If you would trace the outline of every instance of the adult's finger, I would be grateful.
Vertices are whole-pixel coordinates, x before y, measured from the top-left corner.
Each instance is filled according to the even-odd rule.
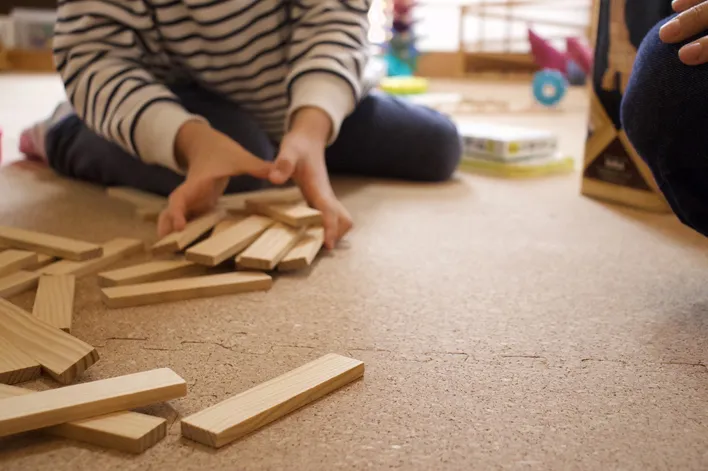
[[[679,51],[679,57],[681,61],[687,65],[698,65],[708,63],[708,37],[704,37],[683,47]]]
[[[685,11],[690,8],[701,3],[703,3],[707,0],[676,0],[672,2],[672,7],[675,12],[679,13]]]
[[[663,26],[660,31],[660,36],[661,40],[667,43],[677,43],[696,35],[708,29],[708,3],[702,2],[684,11]]]

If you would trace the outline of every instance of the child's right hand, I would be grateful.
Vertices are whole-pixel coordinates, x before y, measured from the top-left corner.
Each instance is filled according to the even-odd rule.
[[[660,31],[660,39],[666,43],[673,44],[681,42],[705,31],[708,27],[708,0],[678,0],[673,2],[672,7],[680,15],[663,25]],[[708,35],[683,46],[679,51],[679,58],[685,65],[699,65],[708,63]]]
[[[179,231],[185,227],[187,220],[212,210],[216,205],[226,188],[230,177],[247,174],[262,179],[267,178],[272,168],[272,163],[261,160],[247,151],[236,142],[207,124],[199,121],[189,121],[180,128],[175,141],[175,150],[178,162],[187,169],[186,181],[170,194],[167,208],[161,213],[158,223],[158,234],[162,237],[172,232]]]

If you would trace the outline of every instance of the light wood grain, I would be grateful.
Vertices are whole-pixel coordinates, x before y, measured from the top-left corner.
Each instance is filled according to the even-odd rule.
[[[102,292],[104,303],[111,308],[127,307],[176,301],[199,298],[241,293],[245,292],[267,290],[272,286],[272,277],[262,273],[228,273],[222,274],[155,282],[151,283],[104,288]]]
[[[126,412],[117,412],[92,418],[75,421],[49,427],[40,431],[56,436],[83,442],[128,453],[139,454],[152,447],[166,436],[167,422],[164,418],[128,411]],[[0,400],[11,397],[21,396],[36,393],[31,390],[13,386],[0,385]]]
[[[152,252],[155,254],[172,253],[183,250],[212,228],[226,217],[226,212],[219,210],[200,217],[189,222],[182,231],[172,233],[162,239],[152,246]]]
[[[322,216],[321,212],[302,203],[272,204],[261,203],[261,202],[249,200],[247,203],[247,208],[254,213],[266,216],[292,227],[302,227],[322,224]]]
[[[85,370],[97,361],[99,357],[98,352],[90,345],[38,319],[6,300],[0,299],[0,336],[13,344],[40,364],[46,372],[59,382],[63,384],[69,384],[82,374]]]
[[[266,203],[292,203],[304,200],[301,190],[296,186],[281,188],[272,188],[247,192],[236,193],[222,196],[219,201],[219,206],[232,212],[240,212],[245,210],[247,201]]]
[[[285,256],[280,262],[277,267],[279,271],[290,271],[303,269],[311,265],[312,262],[321,249],[324,242],[324,229],[321,227],[314,227],[307,230],[305,237],[298,242]]]
[[[37,286],[40,275],[39,273],[26,271],[19,271],[10,275],[0,278],[0,298],[7,298],[21,293],[34,288]]]
[[[49,275],[70,274],[80,277],[91,274],[93,274],[130,256],[137,253],[143,252],[145,248],[145,243],[137,239],[123,238],[116,238],[103,245],[103,256],[94,259],[81,262],[67,260],[63,260],[44,267],[38,270],[40,273]]]
[[[35,271],[48,265],[56,260],[56,257],[44,254],[37,254],[37,262],[32,265],[27,267],[26,270],[31,271]]]
[[[50,325],[67,332],[71,332],[75,291],[75,275],[42,275],[40,279],[33,309],[34,316]]]
[[[250,433],[279,418],[322,397],[363,376],[365,367],[363,362],[335,354],[328,354],[316,360],[228,399],[182,420],[181,429],[183,436],[208,446],[219,448]]]
[[[107,379],[68,386],[0,400],[0,437],[52,426],[149,405],[185,396],[187,392],[186,382],[171,369],[163,368]]]
[[[106,272],[100,273],[98,278],[100,286],[119,286],[174,279],[187,276],[193,276],[201,274],[206,271],[206,267],[192,262],[180,259],[181,260],[156,260],[140,264]]]
[[[38,257],[36,253],[22,250],[11,249],[0,252],[0,278],[26,268],[30,267],[38,262]]]
[[[140,219],[146,221],[150,221],[155,222],[159,219],[159,215],[160,215],[164,208],[162,207],[153,207],[146,206],[140,207],[135,208],[135,215]]]
[[[254,242],[236,258],[237,266],[242,269],[269,270],[273,270],[282,259],[297,243],[304,236],[305,228],[295,229],[279,223],[274,225],[267,230]]]
[[[9,384],[14,384],[31,380],[37,378],[41,373],[41,366],[33,359],[4,338],[0,337],[0,383]]]
[[[98,257],[102,254],[102,250],[100,246],[85,242],[43,233],[12,227],[4,226],[0,226],[0,241],[14,248],[23,249],[67,259],[80,261]]]
[[[273,224],[273,220],[262,216],[251,216],[192,247],[186,251],[186,258],[191,261],[208,266],[215,266],[234,256],[242,251],[251,244],[265,231]]]
[[[212,237],[218,234],[242,221],[246,217],[240,216],[236,216],[232,215],[215,225],[212,231]]]

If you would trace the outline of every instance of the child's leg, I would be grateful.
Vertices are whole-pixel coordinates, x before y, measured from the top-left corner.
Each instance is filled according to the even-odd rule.
[[[680,62],[677,52],[682,45],[667,45],[659,39],[659,27],[668,20],[663,20],[649,33],[640,47],[629,84],[623,100],[621,113],[623,126],[632,144],[651,169],[657,182],[677,216],[687,225],[708,236],[708,65],[687,66]]]
[[[372,92],[343,123],[337,141],[327,149],[326,157],[330,172],[419,181],[443,181],[448,179],[456,169],[461,156],[461,140],[455,125],[445,116],[431,109],[413,104],[378,92]]]
[[[106,186],[128,186],[166,196],[183,181],[184,177],[162,166],[147,164],[131,156],[118,146],[93,133],[75,114],[71,113],[55,123],[51,123],[45,138],[47,162],[60,174]],[[266,160],[273,160],[276,150],[266,134],[253,119],[229,101],[195,86],[175,87],[174,91],[188,110],[206,118],[214,128],[231,137],[255,155]],[[265,182],[249,176],[232,178],[227,192],[247,191],[262,188]]]

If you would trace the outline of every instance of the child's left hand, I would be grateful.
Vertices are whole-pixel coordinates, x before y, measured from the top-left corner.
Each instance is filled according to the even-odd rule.
[[[708,29],[708,2],[705,0],[675,0],[672,5],[673,8],[679,15],[664,25],[660,31],[660,36],[661,40],[667,43],[678,43],[698,34]],[[679,57],[681,61],[687,65],[700,65],[708,62],[708,35],[682,47],[679,51]]]
[[[352,227],[352,218],[335,195],[330,182],[325,161],[325,148],[331,132],[331,122],[329,116],[318,108],[307,107],[298,110],[293,118],[291,128],[282,141],[279,154],[269,176],[271,183],[281,185],[291,178],[297,183],[306,198],[311,205],[322,212],[325,232],[325,246],[331,250],[336,244]]]

